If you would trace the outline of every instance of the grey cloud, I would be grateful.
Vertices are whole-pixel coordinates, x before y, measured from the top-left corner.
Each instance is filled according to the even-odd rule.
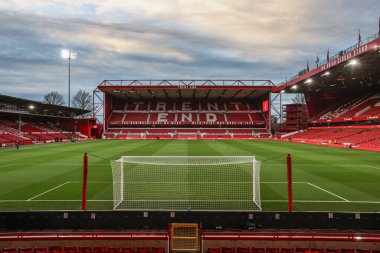
[[[77,15],[56,17],[25,12],[9,11],[0,11],[0,76],[0,93],[18,96],[28,96],[32,94],[33,98],[41,99],[44,93],[53,90],[59,90],[65,95],[67,91],[67,61],[61,59],[59,53],[62,48],[68,48],[77,52],[79,58],[72,62],[72,78],[73,90],[83,89],[92,90],[104,79],[134,79],[185,78],[272,79],[276,84],[305,68],[307,59],[312,65],[318,51],[322,60],[328,46],[333,53],[356,42],[357,29],[361,27],[363,36],[376,32],[378,13],[380,6],[379,0],[353,1],[344,0],[330,1],[304,1],[290,1],[295,4],[293,11],[290,7],[283,11],[266,10],[263,1],[252,6],[250,0],[243,5],[231,4],[231,15],[222,16],[204,12],[184,15],[176,14],[150,17],[133,13],[116,13],[114,19],[107,18],[112,14],[98,15],[90,19]],[[199,23],[192,23],[194,16],[198,16],[202,22],[212,22],[217,25],[201,27]],[[268,17],[263,21],[260,17],[265,17],[265,13],[256,18],[255,8],[267,13]],[[290,33],[283,33],[283,29],[289,29]],[[228,34],[233,31],[236,23],[236,33]],[[272,4],[277,1],[267,1]],[[225,24],[230,30],[224,28]]]

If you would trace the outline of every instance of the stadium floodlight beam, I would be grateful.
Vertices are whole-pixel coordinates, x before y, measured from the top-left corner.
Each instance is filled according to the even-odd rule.
[[[70,95],[71,77],[71,59],[76,59],[76,53],[66,49],[63,49],[61,52],[61,57],[64,59],[68,59],[68,64],[69,62],[68,69],[68,76],[68,105],[70,108]]]

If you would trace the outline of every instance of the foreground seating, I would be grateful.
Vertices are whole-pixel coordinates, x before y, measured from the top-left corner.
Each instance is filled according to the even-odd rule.
[[[108,247],[104,246],[98,247],[79,246],[81,247],[73,246],[68,246],[64,247],[58,246],[49,246],[51,247],[19,248],[0,248],[0,253],[165,253],[165,249],[162,247],[136,247],[138,248],[132,247],[123,248],[113,247]]]

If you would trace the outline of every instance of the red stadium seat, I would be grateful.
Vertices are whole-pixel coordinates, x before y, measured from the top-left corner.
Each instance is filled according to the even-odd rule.
[[[327,253],[340,253],[340,249],[336,249],[326,248],[325,251]]]
[[[135,249],[134,247],[129,247],[127,248],[122,248],[122,253],[132,253],[136,250]]]
[[[122,249],[121,248],[113,247],[109,247],[108,249],[108,253],[122,253]]]
[[[369,249],[356,249],[356,253],[371,253],[371,250]]]
[[[342,249],[341,248],[340,253],[355,253],[355,249]]]
[[[222,253],[236,253],[236,252],[235,248],[231,247],[223,247],[222,249]]]
[[[238,247],[237,249],[237,253],[250,253],[251,251],[249,247]]]
[[[266,253],[279,253],[280,252],[279,248],[273,248],[269,247],[267,248],[266,249]]]
[[[306,253],[304,252],[309,251],[309,248],[295,248],[295,251],[293,252],[298,253]]]
[[[34,249],[32,248],[19,248],[19,253],[33,253],[34,251]]]
[[[3,251],[3,253],[18,253],[18,249],[14,248],[4,248]]]
[[[221,253],[222,252],[220,248],[208,248],[207,253]]]
[[[62,246],[49,246],[49,248],[48,248],[50,252],[55,252],[62,251],[63,250]]]
[[[164,247],[152,247],[150,251],[148,252],[153,253],[165,253],[165,251]]]
[[[258,248],[252,247],[251,250],[252,253],[265,253],[265,248]]]
[[[78,250],[77,247],[73,246],[68,246],[64,247],[64,252],[69,253],[77,253]]]
[[[108,250],[106,246],[102,246],[100,247],[93,247],[92,250],[93,253],[106,253]]]
[[[92,248],[90,247],[78,247],[78,253],[91,253],[92,252]]]
[[[38,248],[34,248],[34,253],[49,253],[49,249],[44,247],[36,247]]]
[[[294,253],[295,252],[294,248],[281,248],[281,253]]]

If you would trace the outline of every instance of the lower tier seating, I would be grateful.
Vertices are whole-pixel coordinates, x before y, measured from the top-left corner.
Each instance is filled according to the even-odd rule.
[[[208,248],[206,253],[380,253],[380,250],[363,249],[343,248],[338,248],[334,249],[330,248],[284,248],[268,247],[264,248],[256,247],[236,247],[238,248],[230,247],[222,247],[220,248]]]
[[[28,122],[24,122],[20,125],[16,122],[8,120],[0,120],[0,146],[14,146],[17,141],[21,145],[31,144],[34,142],[46,142],[63,141],[67,141],[72,138],[78,139],[82,139],[83,137],[75,133],[68,132],[61,129],[53,129],[46,124],[42,123],[37,124]]]
[[[0,253],[165,253],[165,249],[162,247],[130,247],[126,248],[110,247],[103,246],[99,247],[93,247],[85,246],[87,247],[67,246],[64,247],[60,246],[48,246],[50,247],[18,248],[0,248]]]
[[[300,141],[308,141],[323,142],[337,144],[352,145],[366,147],[380,147],[380,128],[367,128],[366,129],[364,125],[363,128],[341,128],[337,127],[331,128],[323,128],[325,127],[317,128],[312,128],[306,131],[289,136],[291,140]]]
[[[104,138],[109,139],[156,139],[160,138],[167,139],[240,139],[263,138],[269,138],[271,135],[266,128],[238,128],[240,129],[232,128],[233,129],[225,128],[157,128],[109,128],[104,134]]]

